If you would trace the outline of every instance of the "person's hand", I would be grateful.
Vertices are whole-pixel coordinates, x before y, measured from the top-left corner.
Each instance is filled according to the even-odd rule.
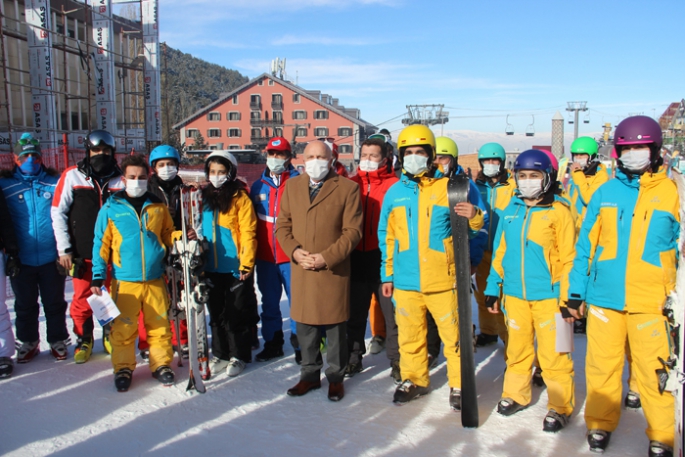
[[[188,228],[190,229],[187,229],[187,239],[190,240],[195,240],[198,238],[197,235],[196,231],[192,228]]]
[[[325,260],[321,254],[320,253],[316,253],[314,254],[310,254],[310,256],[309,257],[312,263],[312,269],[315,270],[320,270],[325,269],[327,265]]]
[[[18,276],[21,270],[21,262],[17,254],[13,252],[14,253],[8,253],[8,255],[5,266],[5,274],[11,278],[14,278]]]
[[[245,271],[241,270],[240,273],[239,279],[242,281],[243,281],[249,278],[252,273],[251,271]]]
[[[472,219],[477,214],[476,207],[470,203],[466,202],[463,202],[456,204],[454,209],[455,213],[468,219]]]
[[[577,170],[581,170],[582,168],[579,164],[575,162],[571,162],[568,167],[571,173],[576,171]]]
[[[576,319],[580,319],[584,316],[585,312],[586,305],[582,300],[574,299],[570,299],[566,302],[568,310],[571,316]]]
[[[304,250],[298,247],[293,253],[293,260],[304,269],[311,269],[312,263],[309,252]]]
[[[92,285],[90,289],[92,293],[93,294],[98,296],[102,296],[102,292],[100,287],[93,286]]]
[[[391,298],[393,294],[394,288],[393,283],[389,282],[387,283],[383,283],[382,286],[382,293],[384,297]]]
[[[560,309],[563,320],[568,323],[572,323],[576,320],[571,313],[569,308],[563,306]]]
[[[496,314],[500,313],[499,312],[499,297],[495,296],[486,296],[485,299],[486,308],[487,308],[489,313]]]
[[[73,259],[73,254],[71,253],[66,253],[68,254],[60,255],[59,258],[59,264],[68,272],[70,272],[72,267]]]

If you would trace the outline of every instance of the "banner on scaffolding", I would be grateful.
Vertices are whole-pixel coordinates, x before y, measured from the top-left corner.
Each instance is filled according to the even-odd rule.
[[[54,93],[53,92],[53,67],[52,42],[50,34],[51,26],[50,0],[26,0],[24,9],[27,25],[27,41],[29,48],[29,79],[31,86],[31,91],[33,110],[33,125],[35,130],[34,135],[41,142],[42,149],[49,149],[57,146],[55,129],[57,128]]]
[[[96,116],[98,128],[106,130],[116,129],[116,100],[114,78],[114,66],[113,43],[114,28],[112,18],[111,0],[88,0],[92,10],[92,38],[95,44],[95,50],[92,55],[95,63],[95,84]]]
[[[143,42],[145,63],[144,68],[145,116],[146,138],[149,141],[162,141],[161,114],[161,92],[160,87],[161,83],[159,57],[158,7],[158,0],[142,0],[141,5],[143,32]]]

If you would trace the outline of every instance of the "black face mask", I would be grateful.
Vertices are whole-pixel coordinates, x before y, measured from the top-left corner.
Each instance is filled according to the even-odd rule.
[[[111,155],[107,154],[101,154],[92,156],[88,159],[93,172],[99,175],[106,175],[112,172],[114,163]]]

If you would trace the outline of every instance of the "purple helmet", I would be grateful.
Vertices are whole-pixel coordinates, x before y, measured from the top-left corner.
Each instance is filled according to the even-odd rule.
[[[617,154],[620,158],[622,146],[637,144],[648,144],[651,150],[653,157],[660,152],[662,145],[662,130],[658,123],[650,117],[641,115],[629,117],[620,122],[616,128],[614,136],[614,140]]]
[[[552,184],[552,174],[554,170],[552,163],[548,155],[544,151],[536,149],[529,149],[519,154],[515,161],[513,169],[516,181],[518,182],[517,172],[520,170],[536,170],[541,172],[544,174],[543,183],[543,192],[547,192]]]

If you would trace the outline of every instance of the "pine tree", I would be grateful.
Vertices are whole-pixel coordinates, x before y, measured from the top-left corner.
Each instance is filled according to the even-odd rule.
[[[192,150],[204,150],[209,149],[209,144],[206,143],[204,138],[200,132],[198,130],[198,132],[194,139],[194,143],[192,146]]]

